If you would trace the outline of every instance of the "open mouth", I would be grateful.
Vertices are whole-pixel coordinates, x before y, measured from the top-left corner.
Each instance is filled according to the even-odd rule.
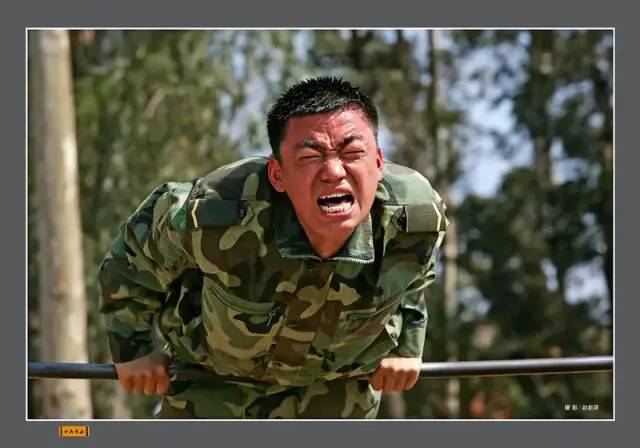
[[[348,193],[334,193],[336,194],[325,195],[320,197],[317,202],[322,212],[329,214],[335,214],[345,212],[351,209],[354,203],[354,199],[352,195]]]

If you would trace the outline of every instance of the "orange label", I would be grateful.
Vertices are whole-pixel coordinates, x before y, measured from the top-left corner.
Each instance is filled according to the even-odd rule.
[[[59,437],[89,437],[89,425],[59,425]]]

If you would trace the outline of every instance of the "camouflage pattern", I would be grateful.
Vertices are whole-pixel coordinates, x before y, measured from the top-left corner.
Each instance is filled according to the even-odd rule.
[[[210,419],[249,418],[299,419],[346,418],[352,419],[375,418],[380,405],[381,392],[375,391],[366,379],[347,378],[330,381],[318,381],[303,387],[278,386],[255,382],[227,382],[217,385],[182,382],[174,382],[165,397],[158,417],[164,419],[206,418]]]
[[[110,346],[115,362],[125,362],[153,351],[152,332],[155,323],[176,363],[199,365],[223,375],[232,375],[240,380],[228,389],[211,389],[212,396],[221,397],[228,393],[236,397],[222,414],[249,416],[261,414],[249,410],[261,400],[281,406],[293,406],[294,399],[278,398],[297,394],[296,410],[288,409],[288,416],[304,414],[307,394],[330,395],[330,382],[337,397],[342,394],[340,415],[350,413],[354,403],[376,403],[376,395],[369,387],[351,397],[346,391],[360,390],[358,385],[388,356],[422,357],[428,315],[422,292],[434,279],[434,256],[447,228],[443,202],[424,177],[413,170],[386,161],[383,180],[379,183],[375,201],[368,218],[360,224],[342,249],[332,257],[320,259],[309,243],[287,196],[272,189],[266,173],[266,158],[251,158],[227,165],[191,183],[166,183],[154,191],[125,223],[100,268],[102,310],[107,317]],[[195,395],[168,397],[170,405],[179,408],[195,402]],[[357,407],[365,417],[368,404]],[[187,389],[201,390],[194,385]]]

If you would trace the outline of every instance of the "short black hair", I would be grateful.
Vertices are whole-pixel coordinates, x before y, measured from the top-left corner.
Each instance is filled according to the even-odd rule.
[[[361,111],[370,124],[377,142],[378,134],[378,112],[371,99],[358,88],[354,86],[348,81],[334,77],[318,77],[307,79],[294,85],[281,95],[271,107],[267,116],[267,128],[270,145],[274,156],[279,159],[280,153],[280,145],[284,137],[288,120],[293,117],[324,113],[352,109]]]

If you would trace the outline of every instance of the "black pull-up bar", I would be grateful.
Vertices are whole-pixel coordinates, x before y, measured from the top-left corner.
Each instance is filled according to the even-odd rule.
[[[511,360],[449,362],[437,362],[423,363],[421,369],[421,378],[464,377],[525,375],[566,374],[592,372],[612,371],[614,365],[613,356],[599,356],[595,357],[550,358]],[[113,364],[56,363],[49,362],[28,362],[28,378],[35,378],[110,379],[117,379],[117,375]],[[173,379],[195,381],[221,381],[239,378],[221,376],[199,367],[171,365],[168,370]]]

